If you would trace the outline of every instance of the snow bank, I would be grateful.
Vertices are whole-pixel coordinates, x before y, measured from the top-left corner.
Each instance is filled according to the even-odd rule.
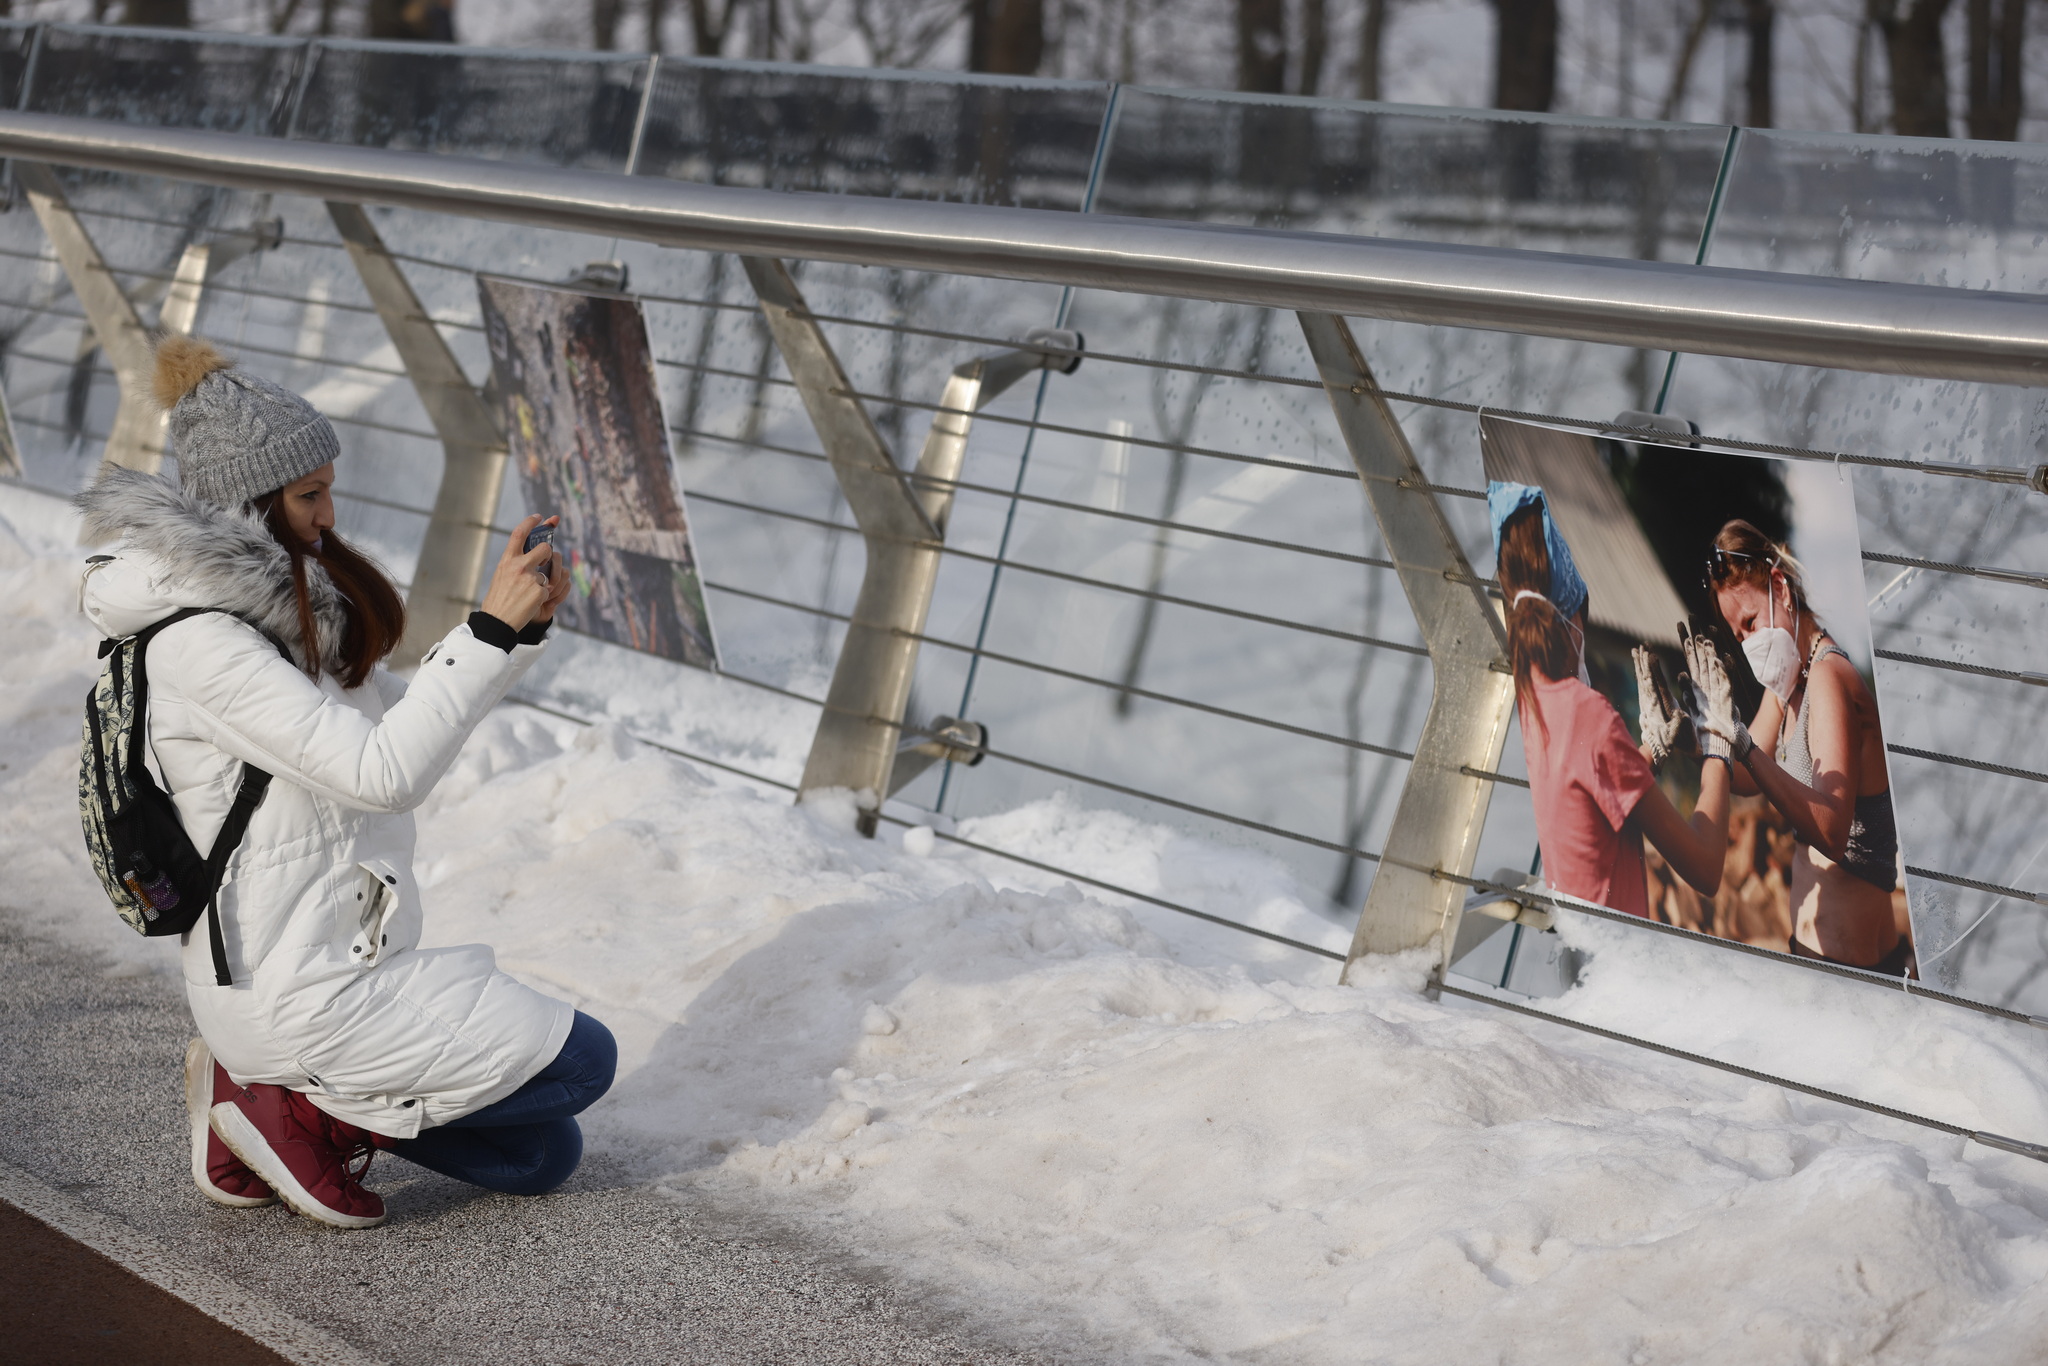
[[[625,1053],[616,1093],[588,1116],[593,1151],[663,1189],[706,1183],[827,1231],[1054,1346],[1144,1360],[1647,1362],[2039,1361],[2048,1344],[2048,1169],[2007,1155],[1477,1007],[1423,1000],[1418,961],[1394,961],[1350,989],[1334,985],[1334,965],[1143,907],[1126,908],[952,844],[855,837],[843,803],[804,808],[635,742],[614,725],[583,728],[510,705],[485,724],[422,814],[422,867],[434,941],[491,941],[507,968],[611,1021]],[[1554,1005],[1586,1018],[2024,1138],[2048,1138],[2040,1033],[1599,922],[1567,928],[1592,958],[1583,986]],[[92,664],[90,635],[75,616],[75,550],[0,527],[0,583],[10,646],[0,657],[0,896],[28,921],[106,954],[115,972],[170,971],[169,947],[135,938],[106,909],[78,846],[74,798],[78,709]],[[963,825],[961,833],[1296,934],[1342,941],[1275,864],[1057,799]]]

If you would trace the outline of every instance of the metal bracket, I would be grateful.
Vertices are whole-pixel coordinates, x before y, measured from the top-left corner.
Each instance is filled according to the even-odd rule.
[[[943,541],[974,412],[1016,381],[1040,369],[1070,372],[1078,366],[1082,344],[1078,333],[1033,332],[1024,348],[971,360],[953,369],[913,472],[897,467],[784,264],[774,258],[742,257],[769,330],[788,368],[865,541],[867,560],[860,590],[800,784],[799,799],[816,789],[839,788],[857,793],[861,832],[873,835],[882,799],[901,785],[892,783],[916,661],[940,562]]]
[[[970,767],[978,766],[987,756],[988,729],[980,723],[942,715],[934,717],[923,729],[904,728],[904,738],[899,742],[889,782],[889,793],[893,795],[934,764],[944,761]]]
[[[1513,678],[1495,667],[1505,653],[1502,620],[1459,547],[1425,477],[1343,318],[1302,312],[1298,317],[1380,532],[1428,648],[1434,677],[1431,703],[1374,879],[1362,909],[1345,972],[1364,955],[1407,951],[1437,941],[1440,973],[1456,939],[1464,889],[1438,872],[1470,875],[1494,782],[1474,774],[1496,772],[1511,717]]]
[[[105,448],[104,459],[127,468],[153,473],[160,465],[163,451],[164,416],[150,397],[149,378],[153,364],[152,342],[132,300],[124,293],[67,198],[54,171],[46,164],[28,161],[13,162],[16,177],[53,246],[91,328],[114,372],[119,393],[117,415]]]
[[[478,596],[507,461],[507,445],[494,413],[468,378],[360,205],[330,201],[326,206],[444,450],[443,473],[408,595],[407,626],[394,658],[401,666],[415,664],[426,650],[467,617]]]

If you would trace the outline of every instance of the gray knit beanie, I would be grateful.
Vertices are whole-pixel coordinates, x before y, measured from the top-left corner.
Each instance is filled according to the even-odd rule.
[[[339,442],[330,422],[300,396],[264,379],[237,370],[209,344],[189,337],[170,337],[157,346],[153,386],[157,400],[168,411],[168,427],[182,485],[190,493],[226,509],[236,509],[262,495],[281,489],[337,458]]]

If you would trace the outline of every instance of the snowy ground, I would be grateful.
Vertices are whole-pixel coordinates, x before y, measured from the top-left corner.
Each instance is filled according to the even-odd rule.
[[[812,811],[630,740],[509,705],[487,722],[421,815],[431,938],[494,943],[506,967],[610,1021],[625,1049],[618,1090],[588,1117],[593,1143],[660,1188],[705,1183],[818,1229],[1030,1336],[1125,1360],[1628,1362],[2035,1362],[2048,1346],[2048,1166],[1474,1006],[1425,1002],[1410,961],[1340,989],[1332,964],[1141,908],[1123,909],[944,844],[921,857],[896,836],[864,842],[830,804]],[[1596,923],[1570,929],[1592,966],[1557,1009],[1968,1125],[2048,1141],[2048,1034]],[[76,730],[93,644],[75,612],[76,552],[47,505],[4,493],[0,572],[9,647],[0,657],[0,851],[14,902],[37,905],[50,928],[107,955],[113,973],[171,972],[171,952],[120,927],[84,865],[74,818]],[[961,833],[1223,908],[1291,933],[1336,938],[1268,863],[1052,800],[962,825]]]

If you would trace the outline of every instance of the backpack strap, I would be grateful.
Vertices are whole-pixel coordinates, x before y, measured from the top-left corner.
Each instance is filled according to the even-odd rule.
[[[231,986],[233,980],[227,961],[222,929],[216,900],[227,862],[242,841],[253,813],[266,793],[273,775],[245,762],[236,795],[208,858],[208,898],[204,913],[208,919],[210,947],[218,986]]]
[[[236,794],[207,859],[207,902],[202,914],[207,918],[210,948],[218,986],[232,986],[232,980],[216,901],[227,864],[242,841],[253,814],[263,800],[273,775],[245,761]],[[141,772],[142,746],[146,734],[147,679],[145,661],[147,645],[161,629],[196,616],[215,613],[233,616],[255,629],[289,662],[294,662],[290,651],[275,634],[224,608],[185,608],[136,633],[137,648],[134,653],[136,714],[131,727],[129,773]],[[108,644],[102,644],[102,654],[108,653]]]

